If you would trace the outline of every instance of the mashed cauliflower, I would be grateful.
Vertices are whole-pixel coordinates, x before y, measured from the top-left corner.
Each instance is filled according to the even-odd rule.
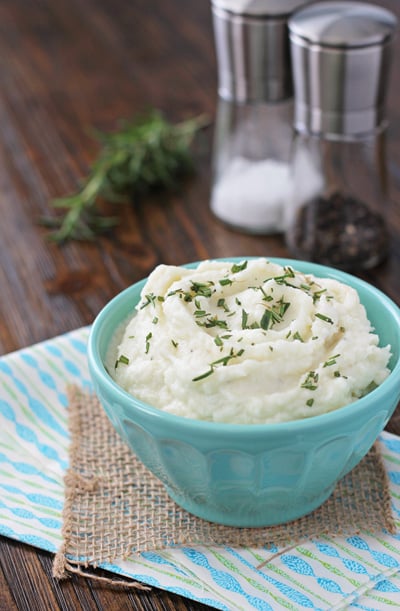
[[[123,330],[118,346],[111,351],[108,368],[117,383],[132,395],[162,410],[188,418],[227,423],[272,423],[300,419],[331,411],[354,401],[381,383],[390,373],[387,367],[391,346],[380,347],[356,291],[350,287],[332,279],[314,277],[260,258],[237,263],[205,260],[196,269],[159,265],[149,277],[134,315]]]

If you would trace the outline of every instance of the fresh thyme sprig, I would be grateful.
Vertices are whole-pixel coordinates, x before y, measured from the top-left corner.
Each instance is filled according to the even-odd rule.
[[[55,230],[49,236],[58,243],[71,239],[84,240],[93,240],[97,234],[108,230],[119,223],[118,216],[103,216],[96,207],[100,199],[113,203],[130,202],[133,197],[157,189],[171,190],[177,186],[177,179],[189,173],[193,168],[190,147],[197,131],[209,122],[202,116],[175,124],[169,123],[158,111],[154,111],[147,116],[122,124],[120,130],[110,134],[94,132],[101,145],[101,149],[80,189],[74,194],[52,201],[52,207],[65,209],[64,216],[43,218],[41,223]]]

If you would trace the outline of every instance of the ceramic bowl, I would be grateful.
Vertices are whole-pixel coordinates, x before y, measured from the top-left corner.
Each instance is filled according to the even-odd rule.
[[[112,299],[99,314],[92,325],[88,347],[88,363],[95,391],[113,426],[136,455],[165,486],[168,493],[178,504],[189,512],[209,521],[240,527],[258,527],[288,522],[313,511],[329,497],[338,481],[359,463],[388,422],[400,399],[400,310],[387,296],[362,280],[333,268],[295,260],[270,258],[275,262],[315,276],[333,278],[356,288],[383,346],[390,343],[393,354],[389,365],[392,372],[379,387],[355,402],[330,413],[306,419],[276,424],[241,425],[205,422],[168,414],[131,396],[115,383],[104,367],[105,356],[112,337],[120,323],[127,318],[140,298],[140,292],[146,280],[134,284]]]

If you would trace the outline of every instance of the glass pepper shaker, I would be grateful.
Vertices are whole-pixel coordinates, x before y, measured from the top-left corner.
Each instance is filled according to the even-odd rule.
[[[293,130],[293,106],[289,40],[287,25],[288,16],[299,6],[306,4],[305,0],[212,0],[212,8],[218,69],[218,104],[214,135],[213,166],[213,178],[210,207],[215,216],[230,226],[248,233],[266,234],[283,231],[284,204],[289,192],[289,161]]]
[[[347,1],[343,2],[318,2],[300,10],[289,20],[289,27],[295,95],[294,122],[295,134],[292,155],[292,171],[293,191],[286,210],[286,240],[288,248],[294,256],[349,270],[369,268],[379,263],[387,256],[389,239],[385,218],[385,205],[388,197],[387,188],[385,137],[387,128],[387,119],[385,109],[392,41],[396,26],[396,18],[391,12],[371,4]],[[309,184],[310,169],[314,187],[310,193]]]

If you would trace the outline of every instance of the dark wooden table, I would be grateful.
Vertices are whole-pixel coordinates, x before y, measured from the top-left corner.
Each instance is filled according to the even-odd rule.
[[[1,0],[0,13],[0,355],[90,323],[101,308],[114,295],[149,272],[158,263],[177,264],[209,257],[262,255],[287,256],[282,237],[253,237],[233,232],[215,220],[209,210],[211,127],[205,133],[196,154],[197,175],[185,185],[181,195],[152,197],[136,206],[120,206],[121,224],[116,230],[92,243],[69,242],[61,247],[47,240],[47,231],[37,222],[42,215],[49,213],[51,200],[75,190],[98,149],[87,128],[115,129],[118,119],[127,118],[154,106],[175,121],[205,113],[214,118],[216,97],[216,70],[209,2],[205,0]],[[78,578],[58,583],[51,578],[52,555],[1,537],[0,542],[0,610],[9,611],[97,609],[194,610],[207,609],[203,605],[154,589],[148,594],[107,589]],[[400,303],[400,43],[398,39],[389,98],[390,128],[388,138],[389,169],[391,180],[390,228],[392,236],[390,259],[384,264],[363,276]],[[400,6],[396,0],[379,2],[400,16]],[[388,428],[400,434],[400,416],[395,414]]]

